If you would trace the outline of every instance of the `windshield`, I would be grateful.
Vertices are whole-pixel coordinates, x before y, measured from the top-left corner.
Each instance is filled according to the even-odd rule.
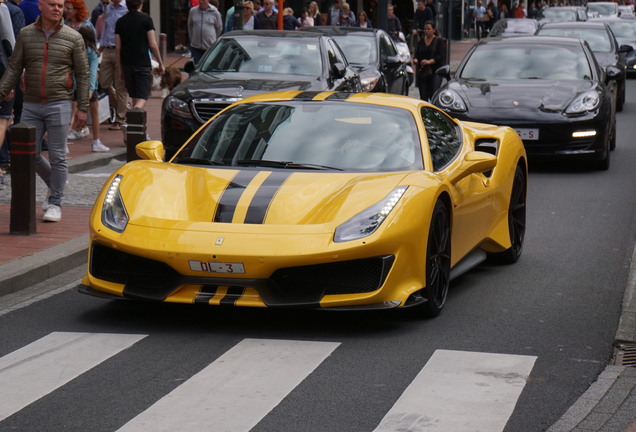
[[[505,36],[513,34],[522,35],[531,35],[535,33],[536,29],[536,23],[532,20],[514,19],[509,20],[505,20],[500,23],[495,25],[491,33],[491,37],[498,36]]]
[[[348,34],[346,35],[334,35],[332,36],[337,42],[343,51],[349,62],[352,64],[364,65],[375,64],[377,56],[375,42],[375,35],[367,36],[360,36],[353,34]]]
[[[205,59],[199,71],[204,72],[214,73],[223,72],[254,72],[288,74],[307,75],[318,76],[322,75],[322,67],[320,50],[318,40],[310,38],[276,38],[260,36],[243,36],[234,38],[222,38],[213,48],[211,53]]]
[[[616,15],[618,12],[618,5],[613,3],[598,3],[588,2],[587,4],[588,12],[592,13],[592,14],[600,16],[605,15]]]
[[[545,36],[560,36],[585,40],[589,45],[593,52],[611,52],[612,47],[608,32],[603,28],[596,29],[586,28],[541,28],[538,33],[539,34]]]
[[[572,47],[544,46],[539,41],[536,46],[521,45],[517,46],[503,46],[495,44],[483,45],[474,51],[461,71],[461,79],[551,79],[572,80],[591,79],[591,73],[589,64],[584,53],[581,49],[573,49]]]
[[[549,20],[560,21],[576,21],[577,19],[576,12],[573,10],[556,10],[548,8],[541,12],[541,17]]]
[[[346,103],[335,101],[286,101],[235,105],[222,113],[197,134],[177,156],[175,162],[193,163],[200,159],[201,164],[225,166],[261,166],[282,168],[351,170],[370,171],[396,171],[422,169],[421,147],[414,118],[408,110],[367,104]]]
[[[613,22],[609,23],[610,27],[614,33],[617,38],[626,39],[636,40],[636,20],[626,20],[623,22]]]

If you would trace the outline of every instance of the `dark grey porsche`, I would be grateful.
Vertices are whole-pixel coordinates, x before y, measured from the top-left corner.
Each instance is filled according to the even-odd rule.
[[[170,158],[195,131],[207,120],[234,102],[255,94],[285,90],[358,92],[362,90],[359,74],[351,67],[339,46],[330,36],[305,32],[253,30],[231,32],[224,35],[203,56],[196,68],[191,64],[185,68],[190,74],[189,78],[174,88],[164,101],[162,107],[162,138],[166,153],[166,159]]]
[[[434,95],[433,103],[458,119],[509,126],[519,134],[530,157],[575,157],[592,160],[599,169],[609,169],[610,152],[616,145],[616,118],[615,111],[616,81],[606,80],[605,71],[598,63],[587,43],[579,39],[555,37],[529,36],[503,39],[484,39],[473,47],[460,64],[453,78]],[[448,74],[448,67],[439,72]]]

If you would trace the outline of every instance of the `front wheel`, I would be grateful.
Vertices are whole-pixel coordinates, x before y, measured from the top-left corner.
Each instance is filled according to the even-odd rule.
[[[424,317],[431,318],[439,315],[445,304],[449,288],[450,278],[451,245],[450,226],[450,216],[448,208],[439,200],[435,206],[431,220],[427,243],[426,268],[426,287],[423,294],[427,301],[420,306]]]
[[[526,205],[527,183],[527,177],[523,167],[523,163],[519,163],[516,168],[509,205],[508,216],[508,224],[511,247],[503,252],[494,255],[499,261],[509,264],[516,262],[521,255],[524,241],[526,226]]]

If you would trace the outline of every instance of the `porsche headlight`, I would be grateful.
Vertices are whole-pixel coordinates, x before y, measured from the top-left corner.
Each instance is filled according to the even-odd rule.
[[[368,92],[374,89],[380,78],[379,74],[378,76],[365,77],[361,77],[362,91],[367,92]]]
[[[166,102],[166,106],[167,110],[181,117],[192,118],[192,115],[189,108],[188,104],[184,101],[173,96],[169,96]]]
[[[449,89],[444,89],[438,94],[436,98],[438,106],[442,108],[447,109],[454,111],[463,112],[467,111],[466,105],[460,95],[456,91]]]
[[[377,230],[399,201],[407,189],[407,186],[401,186],[396,188],[388,195],[384,199],[353,217],[338,227],[335,232],[334,239],[335,242],[342,242],[356,240],[370,235]]]
[[[119,187],[122,179],[122,175],[117,175],[113,180],[108,188],[102,207],[101,219],[103,224],[107,227],[119,233],[123,232],[128,222],[129,218],[125,208],[119,191]]]
[[[567,108],[565,112],[568,114],[575,114],[582,113],[594,110],[598,108],[600,104],[600,96],[598,92],[594,91],[588,91],[576,97],[570,104]]]

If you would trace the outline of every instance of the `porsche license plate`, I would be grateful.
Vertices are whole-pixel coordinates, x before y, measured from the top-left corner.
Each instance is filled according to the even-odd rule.
[[[519,135],[522,140],[538,140],[539,138],[539,129],[533,128],[518,128],[520,129],[515,129],[516,131]]]
[[[245,271],[243,263],[211,262],[199,261],[193,260],[189,260],[189,266],[192,271],[214,273],[227,273],[244,274]]]

